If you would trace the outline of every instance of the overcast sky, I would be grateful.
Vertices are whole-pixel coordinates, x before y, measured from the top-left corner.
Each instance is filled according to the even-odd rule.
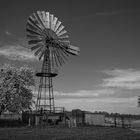
[[[26,22],[29,15],[38,10],[42,10],[47,11],[55,15],[62,22],[70,37],[71,44],[80,47],[80,56],[71,56],[65,65],[59,68],[59,75],[54,79],[55,101],[56,106],[65,106],[68,111],[74,108],[79,108],[83,110],[96,111],[103,111],[125,113],[139,114],[140,110],[137,106],[137,98],[140,94],[140,38],[140,4],[139,0],[112,0],[108,1],[100,0],[46,0],[11,0],[1,0],[0,7],[0,62],[1,67],[5,63],[10,63],[19,66],[25,64],[39,70],[40,62],[34,57],[32,52],[27,48],[26,37]]]

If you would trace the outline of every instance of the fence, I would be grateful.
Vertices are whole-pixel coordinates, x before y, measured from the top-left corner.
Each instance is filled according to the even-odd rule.
[[[13,127],[16,126],[22,126],[23,125],[22,120],[22,114],[21,114],[7,113],[5,114],[1,114],[0,117],[0,127],[7,126]]]
[[[8,114],[1,114],[0,117],[1,120],[18,120],[22,119],[22,115],[20,114],[14,114],[10,113]]]
[[[133,128],[139,128],[140,130],[140,119],[136,119],[129,117],[115,116],[111,117],[106,117],[105,120],[105,126],[111,126],[118,127]]]

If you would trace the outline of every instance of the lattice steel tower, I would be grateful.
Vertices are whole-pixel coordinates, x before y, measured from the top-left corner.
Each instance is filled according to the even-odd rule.
[[[52,78],[56,76],[57,76],[57,70],[52,67],[50,61],[51,60],[46,58],[50,58],[50,52],[48,48],[48,52],[47,50],[44,56],[43,64],[42,65],[42,69],[40,73],[36,73],[36,76],[40,77],[39,90],[38,89],[37,103],[36,110],[40,110],[42,109],[46,111],[53,112],[55,112],[54,102],[53,87]]]
[[[42,60],[42,67],[41,72],[36,73],[36,76],[40,77],[39,89],[38,91],[36,109],[38,111],[42,110],[44,111],[51,112],[55,112],[54,98],[53,91],[53,87],[52,78],[58,75],[57,68],[63,64],[65,63],[69,54],[76,55],[78,55],[80,50],[78,49],[80,48],[70,45],[70,41],[68,39],[69,37],[66,30],[64,30],[64,27],[58,19],[58,18],[48,12],[42,11],[36,11],[38,12],[34,12],[31,16],[30,15],[27,21],[27,29],[26,27],[28,43],[31,50],[34,51],[34,55],[39,57],[39,60]]]

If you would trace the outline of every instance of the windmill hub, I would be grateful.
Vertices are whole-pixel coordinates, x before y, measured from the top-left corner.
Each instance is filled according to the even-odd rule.
[[[46,35],[48,38],[57,39],[58,38],[55,32],[49,29],[45,29],[44,31]]]
[[[55,43],[53,38],[48,38],[48,36],[45,40],[45,41],[47,45],[51,45]]]

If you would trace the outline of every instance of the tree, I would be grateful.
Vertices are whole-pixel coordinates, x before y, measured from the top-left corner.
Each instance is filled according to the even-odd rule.
[[[32,98],[33,96],[32,92],[31,87],[35,85],[34,74],[33,70],[30,68],[26,66],[25,66],[18,68],[15,67],[8,64],[9,65],[4,65],[4,67],[0,69],[0,115],[3,111],[18,112],[18,113],[20,112],[31,108],[33,102]]]

